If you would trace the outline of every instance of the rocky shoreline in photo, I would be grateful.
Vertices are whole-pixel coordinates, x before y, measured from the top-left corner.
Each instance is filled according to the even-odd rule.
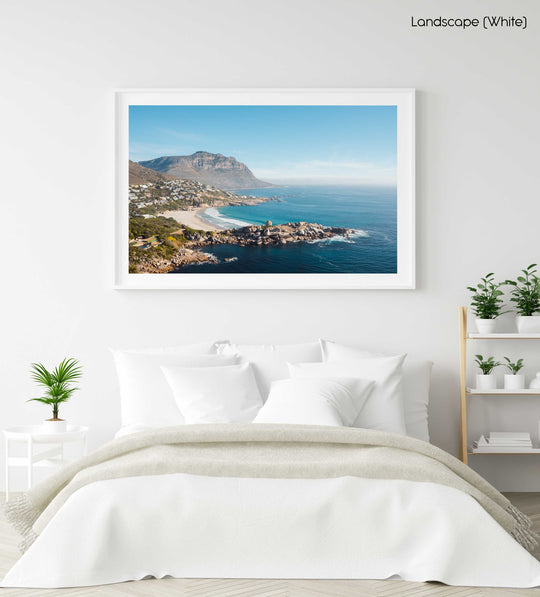
[[[300,222],[275,225],[269,222],[262,226],[253,225],[216,232],[212,234],[191,234],[191,242],[192,246],[207,246],[211,244],[235,244],[241,246],[263,246],[274,245],[279,246],[294,242],[306,242],[325,239],[340,235],[347,236],[354,232],[350,229],[339,227],[327,227],[314,223]]]
[[[171,256],[165,256],[150,254],[138,256],[135,273],[167,273],[189,265],[208,263],[218,263],[217,258],[203,250],[213,245],[230,244],[245,247],[284,246],[291,243],[312,242],[332,238],[338,236],[349,237],[356,231],[352,229],[340,227],[326,227],[315,223],[299,222],[275,225],[268,221],[266,225],[259,226],[251,225],[240,228],[215,232],[207,232],[192,230],[184,232],[185,240]]]

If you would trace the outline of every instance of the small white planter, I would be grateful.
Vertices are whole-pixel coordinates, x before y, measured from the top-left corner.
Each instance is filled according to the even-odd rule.
[[[534,316],[517,316],[516,318],[517,328],[519,333],[527,334],[528,333],[540,333],[540,316],[536,315]]]
[[[46,434],[50,434],[63,433],[67,431],[67,422],[64,420],[58,419],[60,420],[46,420],[42,422],[41,427],[42,432]]]
[[[525,378],[523,374],[504,374],[504,388],[508,390],[521,390],[525,388]]]
[[[479,334],[490,334],[495,332],[497,323],[495,319],[482,319],[476,318],[476,326]]]
[[[483,391],[492,390],[496,389],[497,384],[496,383],[496,378],[494,374],[485,375],[483,374],[477,374],[476,379],[476,389]]]

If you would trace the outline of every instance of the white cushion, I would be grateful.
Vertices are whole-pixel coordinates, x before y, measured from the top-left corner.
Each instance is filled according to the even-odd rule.
[[[376,382],[374,387],[363,408],[354,422],[353,426],[406,434],[403,408],[401,379],[402,375],[402,365],[406,355],[401,355],[394,357],[349,360],[319,363],[288,364],[292,378],[305,377],[355,377],[361,379],[370,379]]]
[[[403,365],[403,376],[402,380],[404,415],[407,435],[429,442],[428,415],[430,382],[433,363],[428,360],[412,359],[408,356]],[[325,340],[320,340],[324,361],[331,361],[360,358],[370,358],[388,356],[380,353],[363,350],[358,348]]]
[[[237,365],[207,368],[161,367],[173,392],[177,406],[184,417],[186,424],[207,423],[215,423],[252,422],[262,405],[262,401],[255,378],[249,363],[245,363]]]
[[[253,369],[263,400],[267,398],[272,382],[289,378],[287,362],[322,362],[322,355],[321,348],[318,342],[305,343],[286,345],[264,344],[232,344],[226,343],[218,344],[217,349],[218,354],[227,355],[238,355],[245,361],[252,363]]]
[[[191,356],[205,354],[217,354],[217,346],[227,342],[225,341],[206,341],[192,344],[155,347],[130,348],[128,349],[111,349],[113,353],[117,351],[133,353],[156,354],[171,353],[179,355]]]
[[[163,375],[160,366],[166,365],[210,367],[234,364],[238,361],[235,356],[224,357],[219,355],[205,354],[184,354],[188,351],[183,347],[177,352],[170,350],[154,352],[115,350],[113,352],[119,383],[122,427],[142,426],[155,427],[178,425],[185,423],[183,417],[175,403],[173,394]]]
[[[268,399],[255,418],[254,423],[303,424],[343,426],[350,426],[355,420],[373,388],[374,382],[364,380],[345,378],[336,378],[306,379],[300,378],[276,381],[272,385]]]

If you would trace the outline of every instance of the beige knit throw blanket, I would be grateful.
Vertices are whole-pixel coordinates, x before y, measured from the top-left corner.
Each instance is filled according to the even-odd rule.
[[[94,482],[124,477],[181,473],[222,477],[278,478],[330,478],[352,476],[375,479],[393,479],[436,483],[457,489],[470,495],[509,533],[526,549],[532,550],[537,543],[530,520],[512,505],[505,497],[474,471],[446,452],[426,442],[395,434],[364,429],[303,425],[210,424],[170,427],[141,432],[110,442],[87,456],[65,466],[22,496],[7,505],[8,518],[22,535],[21,549],[27,549],[71,495],[80,488]]]

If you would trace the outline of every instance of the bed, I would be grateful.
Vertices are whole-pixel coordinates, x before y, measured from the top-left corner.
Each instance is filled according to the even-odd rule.
[[[434,580],[458,586],[533,587],[540,585],[540,563],[528,552],[536,545],[528,519],[474,471],[428,442],[427,414],[430,362],[408,361],[405,355],[384,355],[323,341],[293,346],[246,346],[223,343],[168,349],[113,351],[119,375],[123,425],[117,438],[81,460],[66,466],[8,506],[10,519],[21,534],[23,555],[3,579],[2,586],[49,588],[98,585],[152,577],[366,579]]]

